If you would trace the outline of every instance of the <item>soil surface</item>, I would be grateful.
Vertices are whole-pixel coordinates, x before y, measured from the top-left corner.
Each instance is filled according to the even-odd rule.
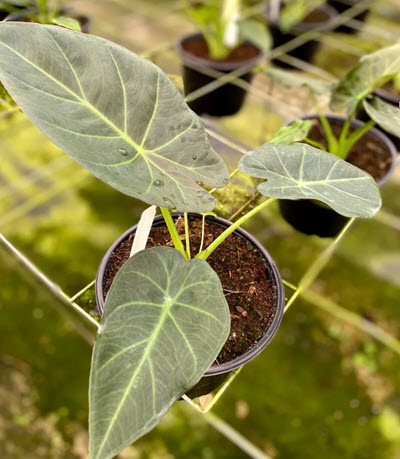
[[[231,328],[229,337],[213,365],[217,365],[230,361],[243,354],[254,346],[263,335],[275,316],[277,302],[276,287],[269,277],[267,269],[268,265],[260,250],[240,236],[232,234],[211,254],[207,261],[219,276],[231,314]],[[117,272],[129,257],[131,247],[133,239],[133,234],[129,239],[123,242],[113,254],[106,268],[103,286],[106,295]],[[174,246],[166,226],[152,228],[148,241],[147,248],[158,246]],[[189,227],[192,258],[198,253],[201,241],[201,219],[190,217]],[[223,228],[206,220],[203,250],[225,230]],[[184,223],[181,216],[176,221],[176,226],[184,242]]]
[[[392,158],[384,143],[379,139],[367,133],[353,145],[347,158],[348,162],[367,172],[377,181],[381,180],[389,170],[392,163]],[[325,134],[319,120],[312,120],[314,127],[312,128],[308,137],[312,140],[318,141],[327,148],[327,143]],[[336,138],[339,136],[343,126],[342,122],[329,121]],[[354,128],[350,128],[349,134],[353,132]]]
[[[206,41],[203,37],[199,37],[194,39],[191,39],[183,43],[183,48],[190,54],[203,59],[208,60],[215,62],[240,63],[245,62],[259,55],[260,51],[253,45],[246,43],[241,44],[237,48],[233,49],[229,55],[223,60],[218,60],[214,59],[210,56]]]

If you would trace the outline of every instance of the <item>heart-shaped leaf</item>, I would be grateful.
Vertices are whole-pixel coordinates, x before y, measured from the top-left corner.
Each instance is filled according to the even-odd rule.
[[[331,154],[305,144],[281,145],[267,143],[244,156],[241,160],[238,167],[241,171],[254,177],[267,179],[267,181],[258,185],[258,190],[263,195],[276,198],[293,200],[302,199],[315,199],[323,202],[342,215],[350,217],[372,217],[379,209],[381,205],[380,193],[375,181],[369,174]]]
[[[282,126],[274,135],[269,141],[268,143],[284,144],[289,145],[294,143],[300,141],[304,140],[307,136],[313,125],[313,123],[309,120],[296,120],[288,126]]]
[[[333,111],[338,111],[347,110],[348,115],[352,113],[363,99],[369,94],[389,80],[396,74],[400,72],[400,43],[364,56],[360,59],[359,64],[342,77],[333,91],[330,104]]]
[[[333,86],[333,83],[305,75],[303,73],[299,73],[291,71],[287,71],[274,68],[266,68],[265,72],[272,80],[284,87],[289,88],[302,87],[306,87],[310,90],[316,94],[324,94],[330,92]]]
[[[28,116],[53,142],[100,179],[122,192],[151,204],[185,211],[202,212],[211,211],[215,205],[215,199],[195,182],[199,182],[219,188],[228,182],[228,173],[222,160],[210,146],[207,135],[200,119],[187,107],[178,91],[163,72],[154,64],[107,40],[78,33],[64,28],[28,23],[0,23],[0,78],[7,90]]]
[[[370,117],[372,119],[380,126],[386,131],[400,138],[400,112],[399,108],[391,104],[385,102],[378,97],[374,97],[371,101],[364,100],[363,104],[365,109]]]
[[[89,450],[91,459],[104,459],[111,458],[154,427],[172,404],[189,389],[194,386],[213,362],[228,337],[230,325],[230,314],[218,276],[205,261],[198,259],[186,260],[180,252],[173,248],[157,247],[139,252],[127,261],[117,274],[107,297],[101,323],[101,328],[97,336],[93,354],[90,383],[90,416],[89,421],[90,441]]]

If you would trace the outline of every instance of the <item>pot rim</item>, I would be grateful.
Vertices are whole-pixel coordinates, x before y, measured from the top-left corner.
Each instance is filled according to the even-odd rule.
[[[311,23],[303,21],[293,26],[289,31],[280,33],[284,34],[289,34],[296,31],[300,32],[309,31],[328,30],[334,27],[334,22],[338,14],[335,8],[327,4],[322,4],[318,6],[312,11],[323,11],[328,15],[325,21]],[[270,19],[268,5],[264,11],[264,14],[268,22],[268,24],[279,29],[279,20],[274,20]]]
[[[230,372],[242,366],[250,361],[263,351],[270,342],[276,333],[281,323],[285,305],[285,291],[280,273],[274,261],[266,249],[252,235],[242,228],[238,228],[233,233],[247,240],[260,250],[267,262],[269,276],[276,288],[276,311],[271,323],[263,335],[255,345],[246,352],[232,360],[215,367],[210,367],[203,376],[213,376]],[[99,312],[101,316],[104,310],[103,281],[106,267],[110,257],[116,248],[134,232],[136,231],[137,225],[134,225],[117,238],[107,251],[100,264],[97,272],[95,284],[95,289],[96,303]],[[214,221],[214,223],[225,228],[233,224],[227,220],[219,217],[208,216],[207,218]],[[165,223],[162,215],[159,215],[154,218],[153,225],[160,226]],[[175,219],[183,214],[176,212],[171,215]],[[188,218],[199,218],[197,214],[190,213]]]
[[[388,102],[394,105],[398,106],[400,99],[400,94],[398,98],[391,93],[382,88],[379,88],[374,91],[374,95],[375,95],[387,102]]]
[[[388,136],[377,127],[373,126],[375,127],[370,128],[366,134],[368,134],[378,138],[386,147],[392,159],[391,165],[385,175],[379,180],[377,182],[378,185],[383,185],[395,171],[397,165],[397,161],[398,157],[397,150],[395,146]],[[295,121],[299,119],[303,120],[312,119],[319,119],[318,113],[312,113],[314,114],[305,115],[301,117],[292,119],[284,124],[287,126]],[[346,118],[344,116],[331,114],[325,115],[328,120],[339,121],[344,122]],[[351,127],[360,127],[366,123],[357,119],[353,119],[351,122]]]
[[[199,57],[188,52],[183,45],[187,42],[204,36],[202,33],[196,32],[184,36],[175,44],[175,49],[182,59],[184,64],[187,63],[198,68],[205,67],[211,68],[215,70],[219,70],[224,72],[228,72],[243,68],[253,69],[264,57],[264,54],[261,49],[247,40],[243,43],[250,44],[258,50],[258,55],[246,60],[239,62],[234,62],[216,61]]]

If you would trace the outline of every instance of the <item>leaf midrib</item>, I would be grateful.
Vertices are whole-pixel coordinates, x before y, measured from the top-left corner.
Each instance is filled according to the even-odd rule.
[[[136,378],[142,367],[147,360],[152,351],[159,334],[163,326],[165,321],[169,316],[171,307],[173,303],[173,300],[169,300],[164,302],[163,306],[163,310],[161,314],[158,322],[156,326],[150,336],[148,340],[149,343],[137,367],[130,380],[122,398],[112,418],[99,449],[95,457],[96,459],[99,458],[107,441],[111,431],[114,425],[117,420],[118,416]]]
[[[148,150],[143,148],[153,121],[155,115],[158,102],[159,81],[160,75],[158,73],[157,88],[157,94],[156,101],[152,116],[148,125],[144,136],[141,145],[137,144],[134,140],[123,131],[86,99],[81,97],[68,87],[55,78],[50,74],[22,55],[11,47],[0,41],[0,44],[16,54],[22,59],[61,87],[74,97],[79,103],[87,108],[95,114],[101,119],[119,135],[114,138],[120,138],[124,140],[137,150],[138,154],[145,155],[147,154],[162,158],[162,159],[189,170],[202,169],[202,166],[196,167],[191,167],[183,165],[174,161],[169,158],[159,155],[156,152],[161,150],[170,144],[188,131],[194,125],[194,119],[191,124],[180,133],[164,144],[154,149]],[[80,81],[72,65],[59,45],[51,35],[52,40],[54,41],[73,72],[83,96],[84,94]],[[117,164],[116,166],[128,164],[138,158],[136,154],[134,157],[122,163]],[[107,167],[114,166],[113,164],[95,164]],[[110,53],[115,65],[115,60],[113,55],[110,50]],[[148,160],[155,166],[154,161]],[[91,137],[97,137],[94,135],[87,135]],[[125,92],[125,85],[122,90]],[[126,96],[124,92],[124,102]],[[121,85],[123,84],[121,80]]]

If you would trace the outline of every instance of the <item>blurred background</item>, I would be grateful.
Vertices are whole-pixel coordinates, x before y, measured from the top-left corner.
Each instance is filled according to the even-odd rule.
[[[384,209],[372,220],[355,222],[325,269],[311,287],[312,294],[299,298],[285,316],[276,338],[260,356],[245,367],[212,411],[253,443],[267,458],[298,459],[391,459],[400,458],[400,347],[394,338],[389,347],[362,330],[364,323],[374,324],[395,338],[400,334],[400,174],[398,169],[382,190]],[[21,264],[4,242],[0,246],[0,458],[87,458],[88,381],[91,353],[91,338],[87,330],[67,313],[62,301]],[[94,279],[98,264],[111,243],[137,220],[146,205],[119,193],[96,179],[54,146],[8,101],[0,110],[0,232],[70,297]],[[182,90],[180,57],[173,46],[183,36],[197,29],[182,11],[182,2],[169,0],[69,0],[67,8],[90,19],[90,33],[110,39],[152,60],[171,76],[172,81]],[[233,170],[243,150],[263,144],[284,122],[312,110],[307,91],[285,89],[257,71],[244,106],[237,115],[221,118],[204,117],[216,148]],[[334,80],[357,62],[361,55],[400,40],[400,2],[393,0],[369,2],[366,22],[352,21],[353,34],[327,30],[317,37],[320,46],[311,63],[295,62],[297,68],[317,77]],[[120,458],[248,458],[246,453],[214,428],[206,419],[183,402],[176,402],[158,427],[121,454]],[[330,241],[296,232],[282,219],[276,206],[256,216],[247,227],[265,246],[276,261],[283,277],[295,284]],[[219,215],[230,216],[245,203],[257,201],[253,183],[238,177],[235,187],[229,186],[220,196]],[[250,15],[263,20],[265,2],[247,1],[244,6]],[[89,312],[95,311],[93,291],[89,290],[80,299]],[[357,314],[349,318],[338,306]],[[321,297],[331,300],[322,309]]]

